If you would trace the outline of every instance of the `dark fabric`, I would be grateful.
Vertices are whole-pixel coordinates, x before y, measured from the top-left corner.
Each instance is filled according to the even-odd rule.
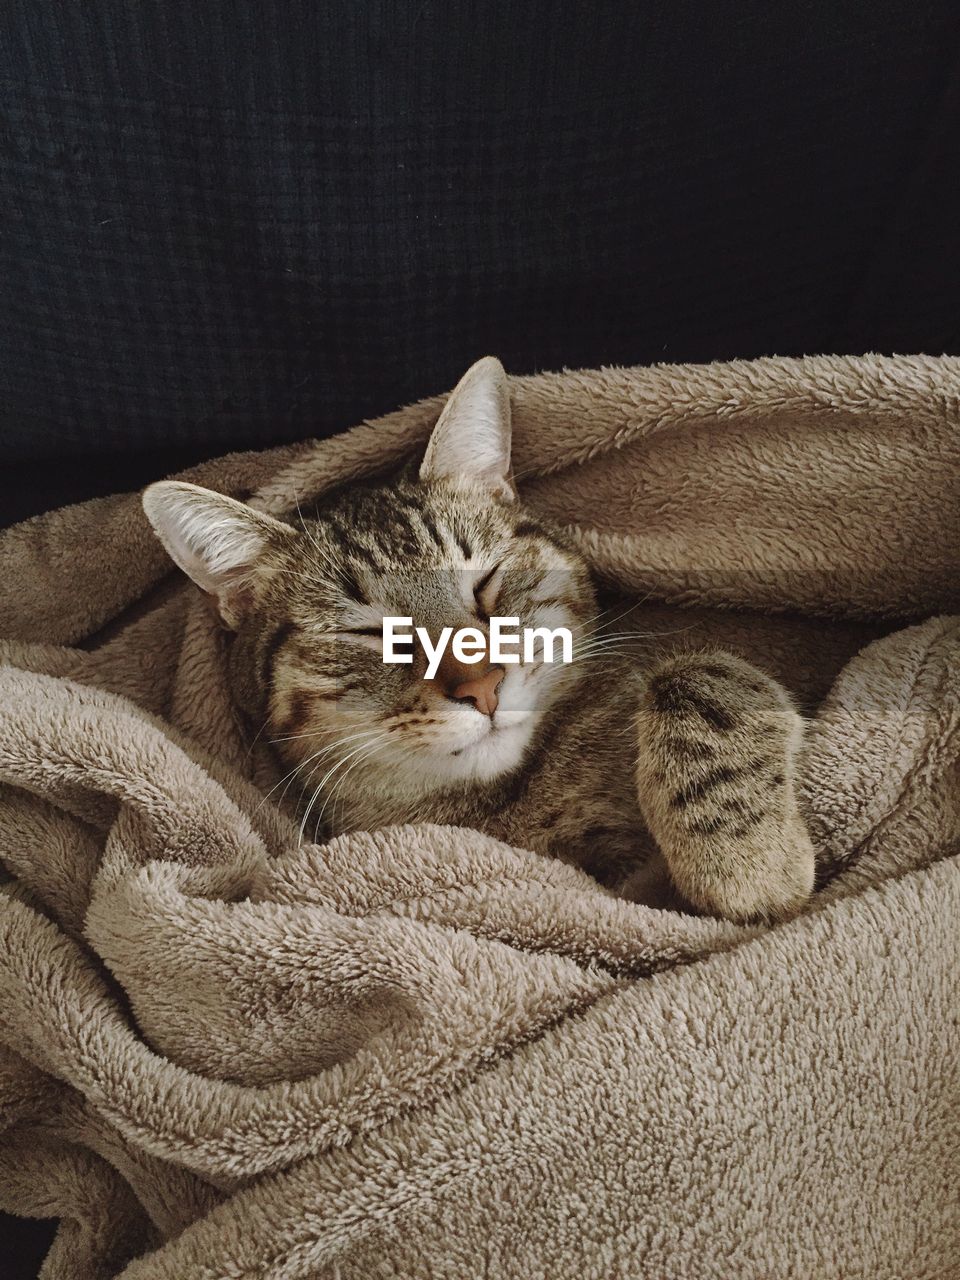
[[[0,1274],[6,1280],[32,1280],[37,1276],[58,1224],[53,1220],[29,1220],[13,1218],[0,1212]]]
[[[0,457],[15,458],[155,449],[217,451],[340,430],[360,418],[450,386],[473,358],[494,351],[511,370],[820,351],[960,350],[958,203],[954,188],[958,30],[955,0],[709,4],[701,0],[589,4],[560,0],[444,0],[178,4],[173,0],[7,0],[0,13],[3,125],[0,191],[4,304],[0,311]]]
[[[0,529],[37,514],[89,498],[138,489],[155,480],[162,478],[224,451],[208,445],[204,448],[189,450],[165,450],[136,453],[115,452],[103,455],[90,451],[85,458],[58,457],[0,464]]]

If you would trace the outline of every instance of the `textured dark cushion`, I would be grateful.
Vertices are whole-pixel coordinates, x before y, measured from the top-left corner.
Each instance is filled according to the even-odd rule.
[[[828,350],[958,349],[955,164],[957,20],[954,1],[712,5],[700,0],[590,4],[559,0],[426,0],[195,6],[106,0],[9,0],[2,10],[3,163],[0,168],[4,294],[0,315],[0,454],[6,458],[165,448],[206,452],[327,432],[450,385],[474,357],[496,351],[513,370]]]

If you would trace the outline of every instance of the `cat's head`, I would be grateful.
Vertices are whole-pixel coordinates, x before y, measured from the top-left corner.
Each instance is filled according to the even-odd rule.
[[[433,679],[426,679],[427,657],[422,645],[413,643],[411,665],[384,663],[381,625],[385,616],[412,618],[435,646],[442,628],[475,628],[488,636],[490,616],[520,619],[518,629],[567,627],[577,641],[591,628],[597,607],[587,567],[563,535],[525,511],[516,494],[511,471],[510,405],[506,378],[500,362],[488,357],[471,368],[451,395],[434,429],[420,467],[386,484],[353,486],[323,501],[319,516],[288,525],[214,492],[183,483],[161,482],[146,489],[143,507],[173,560],[215,601],[225,625],[238,633],[234,646],[243,671],[242,701],[267,721],[266,733],[286,760],[301,764],[301,782],[311,789],[356,771],[350,783],[418,795],[496,778],[518,766],[544,715],[577,677],[578,663],[545,662],[542,643],[527,661],[494,667],[486,654],[475,664],[460,662],[449,648]]]

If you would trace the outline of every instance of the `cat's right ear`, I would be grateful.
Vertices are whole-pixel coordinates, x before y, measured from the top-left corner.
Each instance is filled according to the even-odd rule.
[[[492,496],[504,502],[514,501],[517,497],[511,470],[511,408],[508,381],[502,364],[494,357],[485,357],[474,364],[461,379],[451,394],[430,437],[420,470],[420,479],[427,482],[440,481],[484,489]]]
[[[215,598],[222,620],[235,630],[254,602],[258,572],[265,570],[271,552],[298,538],[294,529],[233,499],[198,486],[182,482],[162,481],[149,486],[142,495],[143,508],[156,534],[172,559],[200,588]]]

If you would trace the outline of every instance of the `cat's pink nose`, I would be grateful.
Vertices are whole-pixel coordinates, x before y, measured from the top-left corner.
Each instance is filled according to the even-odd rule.
[[[474,705],[482,714],[492,717],[498,705],[497,691],[505,675],[503,667],[492,667],[482,675],[472,678],[457,685],[450,692],[450,696],[456,699],[472,701]]]

